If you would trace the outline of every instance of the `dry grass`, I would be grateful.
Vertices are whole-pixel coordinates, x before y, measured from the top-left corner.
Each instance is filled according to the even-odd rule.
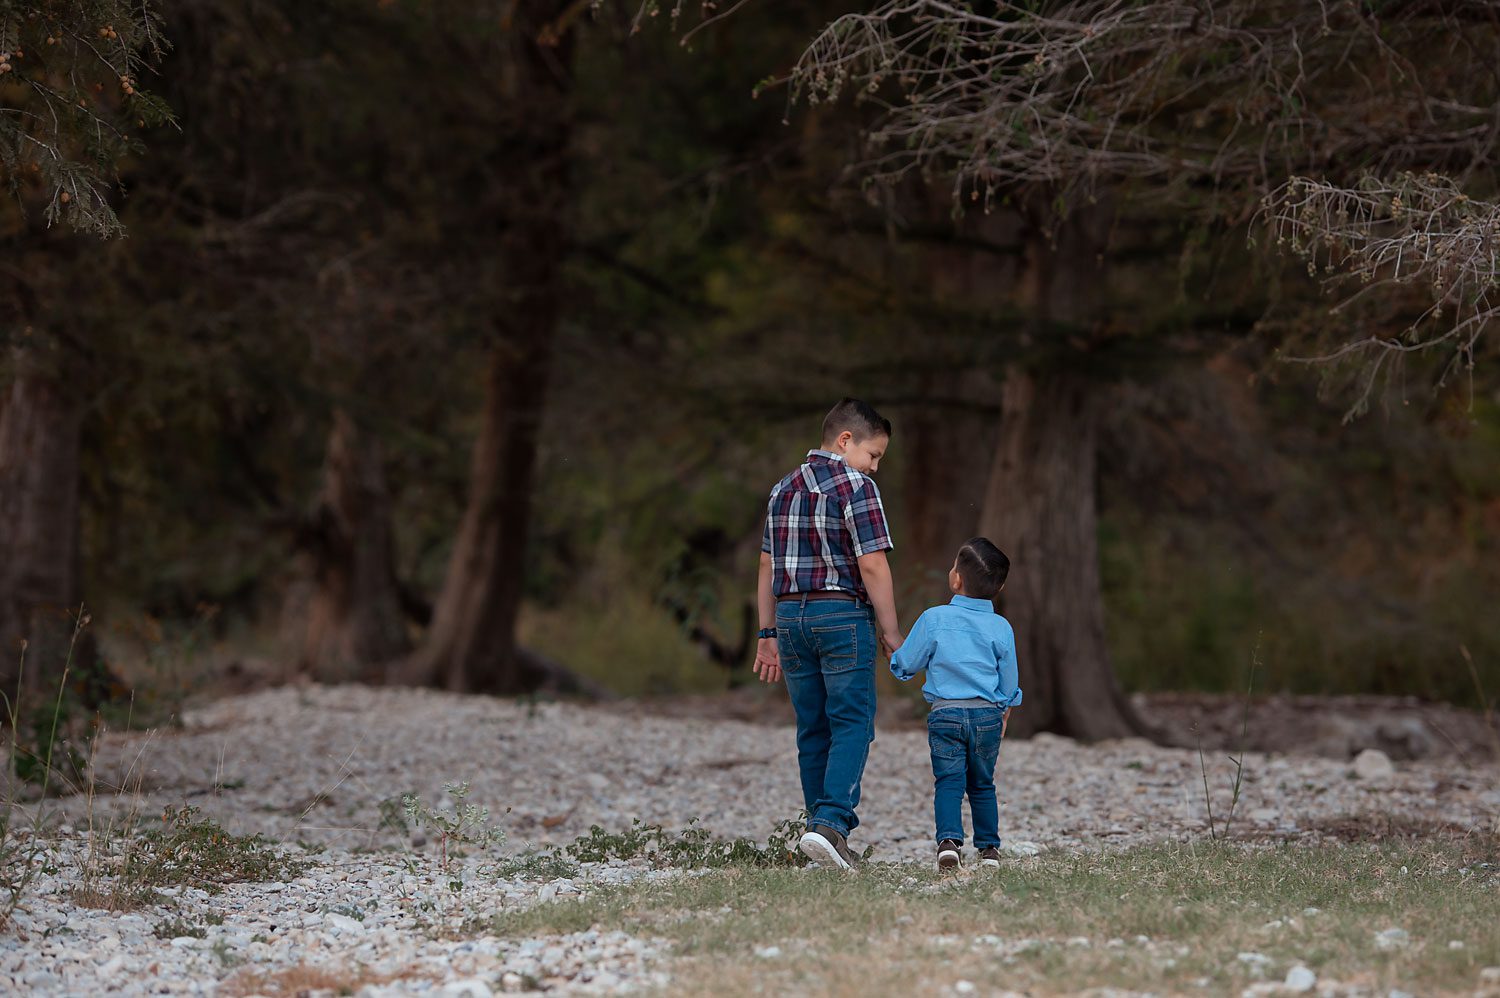
[[[1083,855],[1053,854],[1009,862],[999,871],[970,870],[945,879],[923,866],[875,864],[849,876],[818,871],[730,869],[661,884],[641,885],[498,917],[488,928],[506,937],[616,928],[672,943],[671,993],[756,994],[794,992],[840,995],[950,994],[959,981],[972,981],[980,994],[1002,988],[1044,995],[1108,986],[1160,993],[1236,993],[1259,981],[1280,981],[1292,965],[1304,962],[1324,982],[1364,982],[1370,989],[1474,993],[1480,968],[1500,964],[1500,928],[1495,899],[1500,886],[1500,840],[1476,834],[1437,840],[1291,846],[1197,843]],[[1375,935],[1393,927],[1410,934],[1405,946],[1381,950]],[[781,952],[767,959],[756,952],[772,945]],[[1262,954],[1265,962],[1240,960],[1241,953]]]
[[[246,998],[253,995],[309,995],[321,992],[329,992],[336,995],[352,995],[367,985],[386,985],[407,981],[437,981],[438,974],[411,966],[394,972],[378,972],[361,965],[319,965],[303,963],[276,971],[238,970],[219,985],[218,994],[227,998]]]

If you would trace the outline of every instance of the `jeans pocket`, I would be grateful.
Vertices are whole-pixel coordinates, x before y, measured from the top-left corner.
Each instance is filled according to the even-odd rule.
[[[781,667],[784,674],[793,675],[800,675],[803,670],[802,661],[798,655],[792,629],[787,627],[777,626],[777,644]]]
[[[966,741],[963,725],[955,723],[934,723],[929,720],[929,748],[934,760],[963,760],[966,756]]]
[[[822,671],[826,674],[844,672],[857,668],[860,663],[859,625],[855,623],[842,623],[834,625],[813,626],[809,628]]]

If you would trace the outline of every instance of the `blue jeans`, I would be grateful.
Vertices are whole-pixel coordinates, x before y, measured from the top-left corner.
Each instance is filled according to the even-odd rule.
[[[860,799],[860,785],[874,731],[876,700],[874,670],[877,642],[872,610],[865,604],[838,600],[787,601],[777,603],[776,620],[780,661],[796,717],[799,768],[808,825],[824,825],[847,836],[859,824],[855,811]]]
[[[928,716],[929,744],[935,783],[934,798],[936,838],[939,842],[948,839],[963,843],[962,802],[967,792],[974,826],[974,846],[979,849],[1000,846],[994,773],[1002,736],[1004,711],[997,707],[944,707],[933,710]]]

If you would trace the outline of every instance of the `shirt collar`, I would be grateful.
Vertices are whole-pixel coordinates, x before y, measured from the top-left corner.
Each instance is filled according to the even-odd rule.
[[[807,457],[810,461],[812,458],[819,457],[836,462],[843,463],[844,459],[841,455],[820,449],[813,449],[808,452]]]
[[[994,613],[994,606],[991,600],[955,594],[949,604],[972,610],[977,610]]]

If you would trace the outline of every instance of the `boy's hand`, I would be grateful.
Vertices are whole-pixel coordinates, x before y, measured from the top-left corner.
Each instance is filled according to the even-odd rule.
[[[889,632],[882,634],[880,641],[882,647],[885,651],[887,658],[893,656],[897,650],[901,647],[904,642],[903,636],[898,632]]]
[[[766,683],[772,683],[780,681],[782,677],[782,672],[779,662],[779,650],[776,638],[758,638],[755,662],[753,669],[759,678]]]
[[[1003,713],[1002,726],[1002,739],[1004,738],[1007,726],[1008,726],[1008,720],[1011,708],[1007,708]]]

